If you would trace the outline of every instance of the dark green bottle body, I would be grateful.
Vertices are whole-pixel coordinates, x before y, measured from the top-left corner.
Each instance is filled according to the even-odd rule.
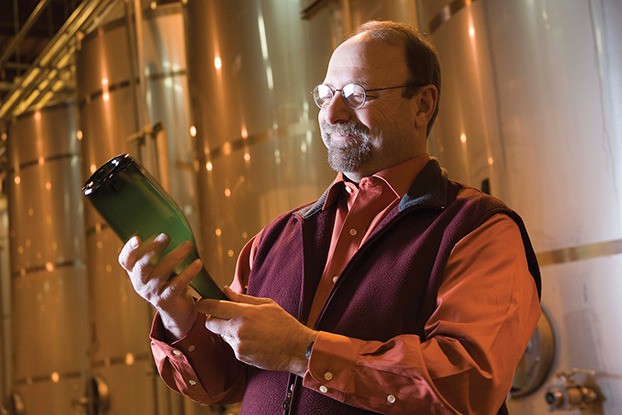
[[[185,241],[196,242],[193,233],[182,211],[151,175],[135,160],[126,153],[113,158],[99,168],[89,179],[83,187],[83,193],[124,243],[136,234],[143,241],[149,241],[161,233],[167,234],[171,240],[161,256],[164,256]],[[201,272],[191,281],[190,285],[202,298],[227,299],[204,267]],[[178,275],[199,256],[196,249],[176,267],[175,271]]]

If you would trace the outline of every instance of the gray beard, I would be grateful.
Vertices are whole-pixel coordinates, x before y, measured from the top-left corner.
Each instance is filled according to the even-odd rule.
[[[328,149],[328,163],[331,168],[338,172],[352,172],[360,169],[371,157],[371,149],[369,145],[369,129],[363,125],[354,121],[343,124],[339,124],[332,126],[322,122],[321,129],[322,137]],[[332,141],[331,135],[336,132],[340,135],[354,137],[345,143],[337,145]]]

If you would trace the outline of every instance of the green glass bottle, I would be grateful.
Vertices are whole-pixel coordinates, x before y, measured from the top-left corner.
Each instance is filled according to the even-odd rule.
[[[151,240],[161,233],[167,234],[171,240],[161,255],[165,255],[185,241],[196,242],[187,220],[178,206],[153,177],[135,160],[129,154],[122,154],[113,158],[100,167],[88,180],[82,189],[83,193],[124,243],[137,234],[143,242]],[[190,285],[202,298],[227,299],[204,267],[201,272],[191,281]],[[176,267],[175,271],[178,275],[199,256],[196,249]]]

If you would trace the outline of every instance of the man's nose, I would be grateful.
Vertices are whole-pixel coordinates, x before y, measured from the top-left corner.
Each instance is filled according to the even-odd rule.
[[[352,109],[346,104],[341,91],[336,91],[335,94],[329,103],[324,106],[321,111],[326,122],[333,124],[340,122],[348,121],[352,119],[354,109]]]

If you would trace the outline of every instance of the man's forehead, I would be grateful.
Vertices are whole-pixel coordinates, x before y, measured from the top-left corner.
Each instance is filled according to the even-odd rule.
[[[327,77],[333,75],[340,76],[346,76],[350,73],[355,76],[370,78],[381,78],[388,77],[393,78],[397,77],[404,78],[408,76],[408,70],[405,63],[405,54],[402,47],[375,39],[371,39],[368,35],[362,33],[347,40],[338,47],[333,53],[328,68]]]

